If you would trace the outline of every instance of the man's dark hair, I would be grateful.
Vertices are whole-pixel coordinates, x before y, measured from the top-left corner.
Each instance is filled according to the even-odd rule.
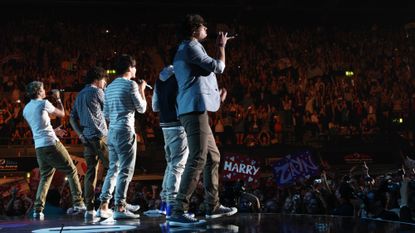
[[[193,34],[201,25],[205,25],[206,27],[206,23],[203,18],[203,17],[197,14],[189,14],[187,15],[186,15],[180,26],[179,31],[179,38],[184,39],[189,39]]]
[[[107,78],[107,75],[105,70],[101,67],[99,67],[98,66],[90,69],[87,73],[85,80],[86,83],[89,84],[93,83],[96,80],[100,81],[101,80]]]
[[[129,67],[133,67],[137,64],[136,63],[135,59],[131,56],[127,54],[122,54],[116,59],[115,66],[116,73],[119,75],[121,75],[129,71]]]

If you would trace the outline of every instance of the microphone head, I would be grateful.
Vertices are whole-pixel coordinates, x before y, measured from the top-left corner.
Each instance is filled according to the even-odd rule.
[[[137,83],[142,84],[143,83],[143,79],[137,79]],[[152,86],[151,86],[148,84],[146,84],[146,87],[150,89],[153,89]]]

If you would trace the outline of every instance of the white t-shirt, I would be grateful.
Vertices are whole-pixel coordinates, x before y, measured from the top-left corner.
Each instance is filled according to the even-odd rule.
[[[23,115],[26,120],[30,126],[34,138],[35,148],[43,147],[48,146],[55,145],[59,140],[55,133],[51,124],[49,114],[55,111],[55,107],[47,100],[38,100],[32,99],[25,107],[23,111]]]

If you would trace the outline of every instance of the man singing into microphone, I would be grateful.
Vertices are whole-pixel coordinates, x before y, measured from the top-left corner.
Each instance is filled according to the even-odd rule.
[[[27,95],[31,98],[30,102],[26,105],[23,111],[23,115],[31,128],[34,140],[37,159],[41,176],[36,194],[36,199],[34,203],[34,210],[33,217],[37,219],[43,219],[44,215],[43,210],[45,206],[46,197],[56,169],[62,171],[67,177],[72,196],[72,200],[73,208],[71,208],[71,214],[85,213],[86,207],[83,201],[81,186],[78,177],[78,173],[68,152],[56,135],[64,136],[64,131],[58,127],[53,129],[50,120],[50,115],[61,117],[65,116],[64,108],[58,90],[52,90],[53,96],[56,100],[57,106],[53,106],[49,101],[44,99],[46,96],[43,83],[38,81],[33,81],[27,85]]]
[[[115,210],[113,216],[114,219],[130,219],[139,218],[139,215],[131,212],[131,206],[127,207],[126,198],[129,184],[132,179],[135,167],[137,142],[134,124],[135,120],[134,118],[136,109],[140,113],[145,113],[147,105],[144,91],[147,84],[143,79],[139,84],[131,80],[136,74],[136,61],[129,55],[123,54],[117,59],[116,66],[116,71],[119,76],[108,87],[105,92],[104,105],[104,116],[109,122],[108,142],[109,156],[109,169],[105,179],[100,197],[101,203],[100,212],[108,212],[108,204],[116,185],[114,197]]]
[[[209,219],[233,215],[238,211],[235,207],[229,208],[221,205],[219,201],[218,188],[220,154],[211,130],[207,111],[216,112],[224,98],[222,98],[218,86],[215,73],[223,73],[225,66],[225,48],[227,41],[234,37],[227,37],[227,33],[220,32],[217,41],[217,47],[218,53],[216,59],[208,56],[204,48],[200,42],[204,40],[207,36],[207,29],[203,18],[199,15],[187,15],[182,24],[181,34],[184,39],[178,48],[173,64],[178,86],[178,93],[177,97],[178,109],[178,115],[181,123],[184,127],[187,135],[189,151],[189,155],[182,178],[176,200],[169,223],[172,226],[197,226],[205,223],[206,221],[197,219],[183,213],[188,209],[191,196],[197,186],[200,174],[203,172],[203,182],[205,190],[205,196],[206,218]]]

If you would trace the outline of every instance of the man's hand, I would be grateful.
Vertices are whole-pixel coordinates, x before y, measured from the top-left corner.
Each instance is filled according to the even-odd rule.
[[[52,96],[57,100],[60,99],[60,91],[57,89],[52,89],[51,92],[52,92]]]
[[[217,46],[219,47],[223,47],[223,48],[225,47],[228,40],[230,39],[234,39],[236,37],[232,36],[228,37],[228,33],[226,32],[224,32],[220,31],[217,38]]]
[[[139,87],[139,90],[143,92],[144,92],[145,89],[147,85],[147,82],[144,80],[142,79],[137,82]]]
[[[54,129],[55,134],[59,137],[63,137],[67,135],[67,131],[63,129],[61,129],[61,126],[58,127]]]

